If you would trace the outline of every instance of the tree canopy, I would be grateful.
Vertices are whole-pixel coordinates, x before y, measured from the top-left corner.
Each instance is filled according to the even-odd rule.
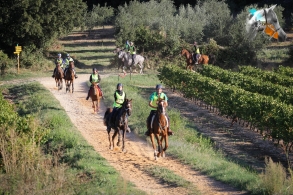
[[[45,0],[23,0],[19,1],[15,0],[4,0],[0,2],[0,41],[1,49],[9,51],[17,44],[24,46],[28,46],[32,49],[44,48],[52,39],[70,32],[75,26],[79,26],[83,22],[83,17],[80,17],[86,12],[87,6],[82,0],[53,0],[49,1]]]

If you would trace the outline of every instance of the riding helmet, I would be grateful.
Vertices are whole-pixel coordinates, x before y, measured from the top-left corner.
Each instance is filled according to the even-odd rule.
[[[117,86],[117,90],[120,86],[123,87],[122,83],[118,83]]]
[[[97,68],[93,68],[93,72],[98,71]]]
[[[162,85],[161,84],[157,84],[156,87],[156,89],[162,89]]]
[[[62,56],[61,53],[58,53],[58,57],[61,57]]]
[[[70,57],[70,54],[67,53],[67,57]]]

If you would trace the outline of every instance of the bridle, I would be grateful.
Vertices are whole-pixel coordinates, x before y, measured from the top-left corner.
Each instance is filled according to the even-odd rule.
[[[159,112],[159,110],[157,111],[158,115],[161,114],[163,114],[166,119],[167,122],[163,127],[159,120],[159,116],[157,119],[158,124],[160,129],[163,131],[165,130],[165,129],[168,125],[168,121],[165,114],[165,107],[161,104],[164,104],[164,99],[163,101],[159,103],[162,105],[158,105],[158,107],[161,106],[162,108],[162,112]]]
[[[265,25],[266,26],[264,30],[264,32],[266,28],[270,28],[273,32],[273,33],[274,34],[270,35],[270,39],[273,38],[276,33],[278,33],[278,31],[282,28],[280,27],[277,29],[275,29],[275,27],[272,23],[271,26],[272,24],[274,28],[272,28],[268,25],[270,25],[267,21],[267,11],[264,9],[263,8],[266,22]]]

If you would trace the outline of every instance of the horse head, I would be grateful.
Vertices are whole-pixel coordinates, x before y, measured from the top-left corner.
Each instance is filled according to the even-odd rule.
[[[256,36],[258,31],[263,31],[267,34],[272,38],[276,38],[280,41],[285,41],[286,37],[286,34],[280,26],[276,13],[272,10],[277,6],[275,5],[274,5],[269,8],[260,9],[260,10],[251,9],[250,12],[251,12],[248,16],[246,20],[246,31],[250,40],[253,40]],[[273,25],[275,27],[272,29],[270,29],[271,33],[269,35],[266,30],[267,29],[269,25]]]
[[[128,100],[130,99],[126,99],[123,104],[122,107],[126,112],[128,116],[131,116],[132,112],[132,99]]]
[[[119,53],[121,50],[121,48],[117,46],[115,50],[112,52],[115,53],[119,54]]]
[[[121,58],[119,59],[123,58],[126,53],[125,52],[125,51],[120,50],[118,53],[118,58]]]
[[[188,51],[184,48],[182,48],[180,56],[181,55],[182,56],[186,56],[186,58],[189,54],[190,55]]]
[[[71,61],[69,63],[69,68],[73,69],[74,67],[74,63],[75,62]]]
[[[163,99],[159,98],[157,105],[158,105],[157,110],[158,113],[161,114],[165,115],[166,111],[166,104],[165,99]]]

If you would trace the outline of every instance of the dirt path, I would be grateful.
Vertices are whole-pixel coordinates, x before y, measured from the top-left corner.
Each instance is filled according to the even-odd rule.
[[[75,91],[73,94],[69,93],[65,94],[65,90],[58,91],[54,84],[53,78],[47,77],[48,78],[35,79],[46,87],[56,98],[64,108],[73,123],[81,133],[84,138],[91,144],[98,153],[103,157],[121,174],[123,178],[135,184],[137,188],[142,190],[149,194],[157,194],[157,193],[169,195],[188,194],[191,192],[187,189],[180,187],[176,187],[165,184],[150,176],[143,171],[144,168],[150,165],[155,165],[163,167],[173,171],[176,174],[191,182],[202,194],[209,195],[235,195],[246,194],[220,182],[214,180],[198,172],[191,169],[187,166],[182,164],[175,159],[168,157],[155,161],[153,155],[153,150],[146,140],[143,140],[133,133],[128,133],[126,137],[127,138],[126,147],[127,152],[124,153],[117,147],[112,151],[108,149],[108,137],[106,132],[106,128],[103,124],[103,115],[105,111],[105,105],[101,102],[101,109],[98,114],[94,114],[91,105],[91,101],[86,101],[85,99],[88,88],[86,82],[88,79],[88,75],[79,74],[79,78],[75,82]]]

